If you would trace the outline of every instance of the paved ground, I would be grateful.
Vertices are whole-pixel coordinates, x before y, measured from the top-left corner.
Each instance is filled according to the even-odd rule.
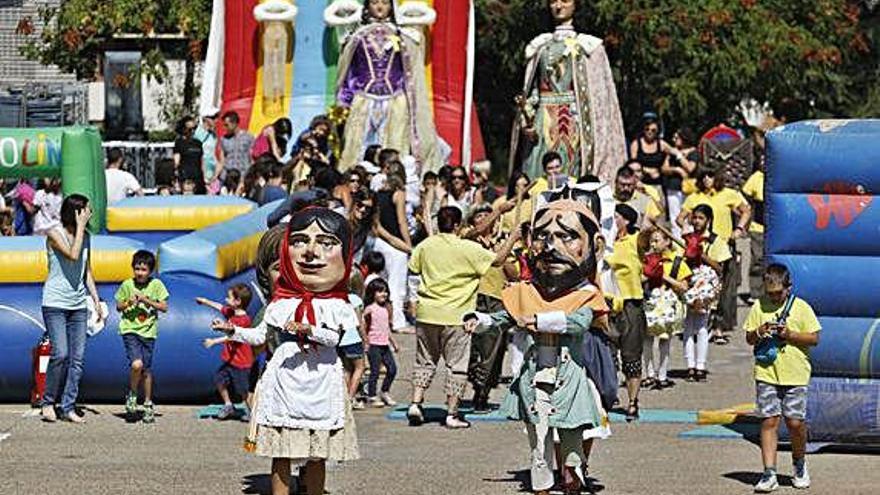
[[[245,454],[240,448],[245,424],[194,419],[197,407],[163,406],[156,425],[126,424],[119,415],[122,405],[99,405],[89,410],[87,425],[44,424],[34,417],[21,417],[29,408],[19,405],[0,405],[0,494],[130,494],[204,494],[269,493],[268,461]],[[334,494],[520,494],[528,488],[528,453],[522,427],[515,423],[477,422],[471,430],[450,432],[433,423],[417,429],[385,419],[386,410],[368,410],[356,414],[363,460],[331,470],[327,490]],[[749,493],[761,467],[758,447],[746,440],[682,440],[677,434],[695,425],[635,424],[614,423],[614,437],[596,445],[590,469],[602,494],[724,494]],[[753,401],[750,373],[751,354],[740,338],[728,346],[710,348],[710,382],[693,385],[678,379],[674,389],[643,393],[642,407],[687,410],[723,407]],[[877,494],[877,456],[849,454],[817,454],[808,459],[814,482],[810,494]],[[402,372],[392,392],[400,399],[409,392],[408,374],[413,360],[414,337],[406,335],[400,361]],[[681,347],[673,346],[672,369],[682,369]],[[782,453],[779,464],[782,473],[790,472],[789,453]],[[439,402],[443,383],[435,383],[429,400]],[[789,485],[782,492],[793,492]]]

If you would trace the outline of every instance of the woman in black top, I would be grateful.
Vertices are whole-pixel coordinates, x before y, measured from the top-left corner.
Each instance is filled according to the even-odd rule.
[[[196,127],[196,120],[190,117],[186,117],[181,123],[180,130],[180,135],[175,141],[173,151],[173,158],[175,167],[177,172],[178,180],[181,184],[186,180],[192,180],[195,184],[195,194],[206,194],[206,186],[204,176],[203,153],[202,142],[194,138],[193,134]]]
[[[658,189],[658,193],[662,182],[661,168],[666,160],[668,145],[659,138],[659,123],[656,117],[649,116],[644,119],[642,132],[630,145],[630,156],[640,163],[644,172],[642,182]]]
[[[406,319],[403,309],[407,294],[408,258],[412,245],[406,213],[406,200],[405,187],[406,181],[405,170],[399,159],[389,162],[385,186],[376,194],[376,205],[377,211],[374,223],[376,239],[374,250],[380,252],[384,257],[392,307],[392,329],[397,332],[408,332],[412,330]]]

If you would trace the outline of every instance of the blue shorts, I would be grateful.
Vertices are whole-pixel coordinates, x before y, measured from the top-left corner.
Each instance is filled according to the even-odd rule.
[[[122,337],[130,366],[134,361],[138,360],[142,361],[143,371],[149,371],[151,368],[156,339],[152,338],[145,338],[133,333],[125,333]]]
[[[214,378],[215,385],[223,385],[240,395],[242,399],[247,396],[249,388],[250,368],[237,368],[228,363],[224,363],[216,372]]]
[[[359,359],[364,358],[365,355],[363,343],[361,341],[356,343],[338,347],[338,354],[341,358],[346,359]]]

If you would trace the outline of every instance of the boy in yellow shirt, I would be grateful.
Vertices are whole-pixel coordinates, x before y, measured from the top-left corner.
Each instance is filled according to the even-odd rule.
[[[766,268],[764,275],[764,296],[754,303],[744,324],[747,342],[756,347],[755,373],[757,412],[763,419],[761,427],[761,446],[764,472],[754,489],[759,493],[768,493],[777,489],[776,465],[779,421],[782,416],[790,433],[794,468],[793,484],[794,488],[809,488],[810,478],[805,464],[807,391],[811,372],[809,348],[818,344],[820,325],[810,305],[791,294],[791,283],[789,271],[783,264],[772,264]],[[774,339],[776,348],[775,359],[772,352],[765,352],[766,339]]]

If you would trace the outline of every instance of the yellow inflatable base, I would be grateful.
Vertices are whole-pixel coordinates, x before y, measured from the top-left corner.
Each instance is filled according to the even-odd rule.
[[[716,410],[700,410],[697,414],[697,423],[705,425],[715,424],[718,425],[731,424],[737,421],[737,419],[754,411],[756,406],[754,403],[746,403],[733,406],[729,408]]]
[[[111,232],[150,231],[183,231],[196,230],[223,222],[254,210],[254,204],[238,204],[217,206],[208,208],[204,206],[176,206],[145,208],[108,207],[107,212],[107,229]]]
[[[48,261],[46,251],[0,251],[0,264],[3,268],[0,272],[0,283],[44,283],[48,273]],[[135,250],[115,250],[111,251],[93,250],[91,254],[90,264],[96,282],[119,282],[132,277],[131,260]]]

